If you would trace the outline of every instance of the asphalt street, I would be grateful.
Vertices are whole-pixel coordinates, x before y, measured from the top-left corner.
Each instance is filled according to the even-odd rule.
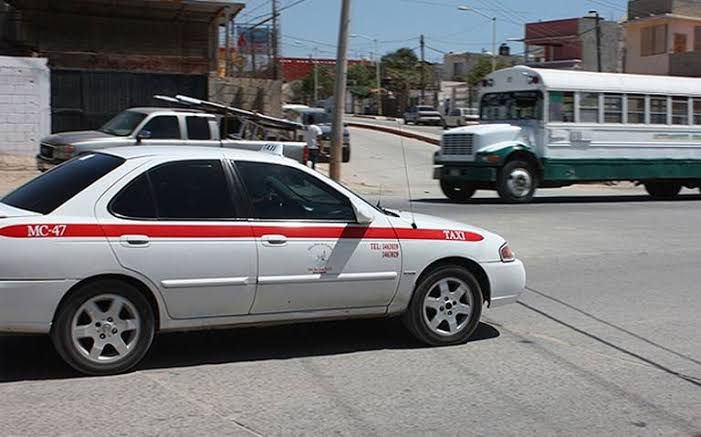
[[[122,376],[94,378],[78,376],[60,361],[46,337],[0,336],[0,435],[158,435],[514,435],[567,436],[574,435],[701,436],[701,287],[698,280],[701,273],[701,196],[689,190],[675,201],[650,201],[639,188],[628,186],[587,186],[545,191],[530,205],[501,205],[492,193],[481,193],[466,205],[447,202],[429,176],[434,147],[409,139],[404,143],[416,212],[433,214],[488,228],[507,238],[528,269],[528,290],[516,305],[486,310],[473,340],[462,346],[426,348],[412,340],[397,320],[362,320],[165,335],[157,339],[146,360],[133,372]],[[387,206],[408,209],[401,144],[389,135],[352,129],[353,159],[344,169],[346,183]]]

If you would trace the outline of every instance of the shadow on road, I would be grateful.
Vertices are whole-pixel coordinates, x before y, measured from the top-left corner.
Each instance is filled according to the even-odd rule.
[[[150,351],[137,370],[182,367],[212,364],[331,355],[389,349],[411,349],[425,347],[410,337],[400,322],[394,319],[378,319],[326,322],[257,328],[247,328],[213,331],[200,331],[185,333],[168,333],[156,337]],[[0,382],[70,378],[81,377],[63,362],[54,350],[48,336],[0,336]],[[490,325],[481,322],[469,342],[493,339],[500,335],[499,331]]]
[[[701,195],[690,195],[680,195],[672,199],[666,200],[654,200],[646,195],[591,195],[569,196],[558,196],[536,197],[529,203],[534,204],[562,204],[593,203],[614,203],[637,202],[673,202],[696,201],[701,200]],[[453,201],[446,198],[422,198],[420,199],[414,199],[414,202],[422,203],[480,205],[482,204],[489,205],[507,204],[498,198],[474,198],[460,202]]]

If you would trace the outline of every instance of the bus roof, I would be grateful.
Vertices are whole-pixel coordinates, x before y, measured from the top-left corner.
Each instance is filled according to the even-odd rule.
[[[572,70],[538,69],[522,66],[518,66],[496,71],[488,76],[498,80],[499,78],[519,73],[524,76],[539,76],[539,88],[566,91],[604,92],[612,93],[651,94],[693,96],[701,96],[701,78],[676,77],[672,76],[610,73],[604,73]],[[534,88],[533,84],[529,88]]]

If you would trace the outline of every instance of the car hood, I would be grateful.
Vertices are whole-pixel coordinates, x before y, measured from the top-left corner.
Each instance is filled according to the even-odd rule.
[[[412,223],[416,223],[417,229],[429,229],[452,230],[464,231],[471,232],[482,235],[483,237],[496,235],[482,228],[443,218],[424,214],[413,213],[406,211],[391,211],[396,213],[400,217],[389,217],[396,228],[412,228]]]
[[[77,131],[57,133],[46,137],[41,140],[41,142],[53,145],[61,145],[78,143],[82,141],[89,141],[102,138],[114,138],[114,136],[97,130],[92,130],[90,131]]]

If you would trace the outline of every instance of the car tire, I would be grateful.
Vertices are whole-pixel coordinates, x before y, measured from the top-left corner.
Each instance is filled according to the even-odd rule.
[[[655,199],[671,199],[677,196],[681,190],[682,186],[681,183],[673,182],[649,182],[644,184],[645,188],[649,195]]]
[[[455,265],[447,265],[438,268],[421,278],[416,287],[410,303],[402,318],[404,324],[412,335],[423,343],[434,346],[458,344],[466,342],[478,326],[481,315],[483,303],[483,294],[478,282],[472,273],[462,267]]]
[[[342,151],[342,162],[347,163],[350,161],[351,151],[350,152],[350,147],[344,147]]]
[[[131,369],[140,362],[150,348],[155,332],[155,317],[151,306],[145,296],[136,288],[130,284],[120,280],[109,279],[97,281],[84,285],[71,294],[58,310],[52,326],[51,338],[58,353],[70,366],[82,373],[90,375],[103,375],[123,373]]]
[[[472,185],[468,183],[450,182],[441,179],[440,183],[440,187],[445,196],[449,199],[453,201],[459,202],[466,201],[472,197],[476,193],[476,188]]]
[[[526,162],[518,160],[514,160],[506,163],[499,171],[497,179],[497,191],[501,199],[508,203],[528,203],[533,199],[538,183],[537,176],[534,170],[530,164]]]

